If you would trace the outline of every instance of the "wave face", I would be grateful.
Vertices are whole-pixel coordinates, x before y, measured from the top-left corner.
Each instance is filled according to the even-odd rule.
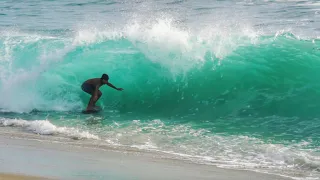
[[[272,35],[262,34],[245,25],[237,25],[230,27],[204,27],[196,30],[182,27],[169,18],[160,18],[148,23],[135,21],[120,27],[96,28],[81,28],[76,31],[32,32],[13,30],[4,30],[0,36],[0,94],[1,126],[16,126],[25,128],[36,133],[53,135],[60,134],[70,137],[85,138],[105,141],[114,144],[159,151],[184,157],[200,163],[211,163],[223,166],[253,169],[258,168],[263,171],[281,173],[284,168],[288,176],[294,176],[296,170],[313,178],[313,173],[319,173],[319,129],[320,83],[319,79],[320,65],[320,42],[318,37],[310,38],[301,38],[289,31],[280,31]],[[102,119],[101,125],[81,124],[82,120],[58,119],[65,111],[69,116],[78,115],[90,98],[79,87],[87,78],[100,77],[103,72],[109,74],[111,83],[125,89],[122,93],[107,87],[101,88],[103,95],[98,104],[104,108],[103,115],[112,117]]]
[[[247,116],[263,117],[272,115],[290,117],[317,117],[320,97],[318,76],[320,51],[319,50],[319,40],[302,40],[289,33],[272,36],[259,36],[253,32],[249,34],[247,29],[243,29],[242,33],[225,35],[207,31],[192,33],[172,26],[171,22],[167,20],[160,20],[149,27],[144,27],[137,24],[131,24],[121,30],[108,31],[88,30],[81,30],[72,37],[58,37],[10,32],[0,38],[1,54],[1,80],[0,93],[4,95],[0,102],[0,107],[5,110],[17,112],[27,112],[34,109],[43,110],[71,110],[83,107],[89,98],[83,95],[80,88],[82,82],[89,78],[100,77],[102,73],[108,73],[112,83],[125,89],[124,93],[119,93],[107,88],[102,88],[104,95],[101,100],[101,104],[111,106],[123,112],[138,112],[156,114],[166,116],[189,116],[210,119],[217,117],[234,116],[238,117]]]

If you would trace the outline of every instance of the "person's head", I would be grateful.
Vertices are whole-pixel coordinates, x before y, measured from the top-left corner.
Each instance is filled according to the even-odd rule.
[[[108,82],[109,78],[110,77],[106,74],[102,74],[101,79],[100,77],[101,83],[102,84],[106,84]]]

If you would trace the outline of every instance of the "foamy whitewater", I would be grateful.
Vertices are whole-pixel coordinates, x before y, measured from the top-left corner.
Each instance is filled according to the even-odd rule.
[[[46,136],[70,138],[84,144],[92,142],[113,147],[122,147],[144,151],[165,153],[171,158],[183,159],[202,164],[216,165],[223,168],[243,169],[281,175],[298,179],[320,179],[320,112],[320,83],[319,79],[320,63],[320,4],[316,1],[164,1],[82,1],[76,2],[56,0],[52,1],[13,2],[7,1],[0,3],[0,126],[13,127],[18,130]],[[100,77],[102,73],[108,73],[111,81],[115,86],[125,88],[122,92],[106,87],[101,88],[103,95],[97,104],[103,109],[100,113],[88,115],[80,113],[86,106],[90,97],[80,89],[82,82],[89,78]]]

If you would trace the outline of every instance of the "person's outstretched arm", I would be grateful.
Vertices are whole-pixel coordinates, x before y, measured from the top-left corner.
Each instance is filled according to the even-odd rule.
[[[122,88],[118,88],[114,86],[114,85],[109,82],[106,83],[106,84],[111,87],[119,91],[120,91],[124,90]]]

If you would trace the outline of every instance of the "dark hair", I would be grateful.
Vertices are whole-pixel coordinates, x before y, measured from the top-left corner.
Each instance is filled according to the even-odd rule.
[[[104,80],[108,81],[109,80],[109,76],[107,74],[103,74],[100,79],[102,83],[102,80]]]

